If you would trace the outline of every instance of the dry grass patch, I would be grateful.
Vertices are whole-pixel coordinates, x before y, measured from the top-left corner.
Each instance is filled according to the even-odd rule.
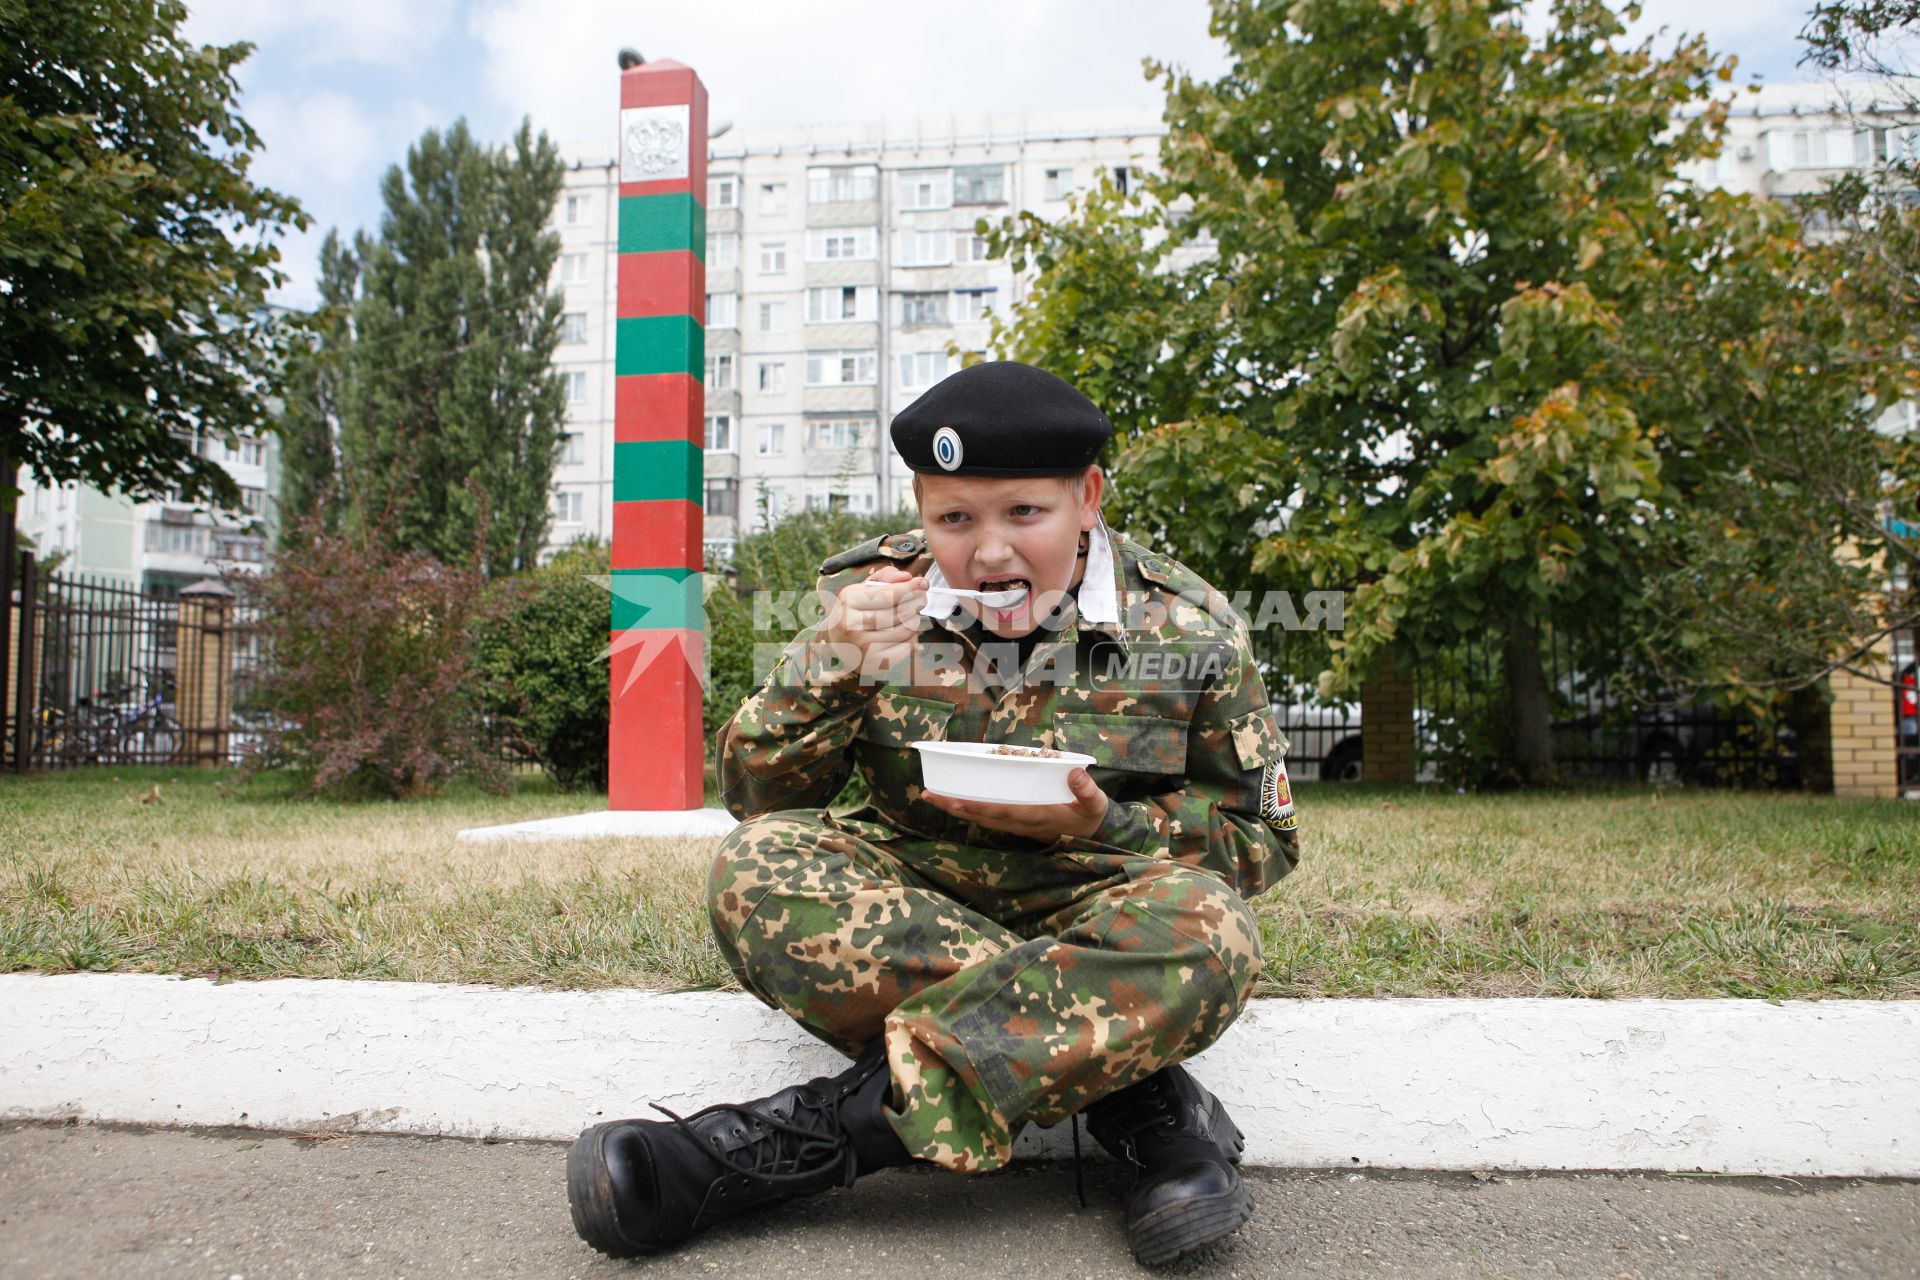
[[[1262,995],[1920,996],[1920,816],[1910,804],[1791,796],[1629,791],[1491,797],[1360,787],[1302,787],[1305,854],[1300,871],[1257,903],[1267,942]],[[729,980],[708,935],[701,893],[712,842],[683,840],[460,844],[458,829],[595,809],[603,798],[561,795],[535,777],[504,798],[459,789],[432,801],[343,805],[304,798],[283,778],[248,782],[194,771],[106,770],[0,781],[0,969],[133,969],[231,977],[360,977],[577,987],[712,988]],[[160,804],[138,803],[158,784]]]

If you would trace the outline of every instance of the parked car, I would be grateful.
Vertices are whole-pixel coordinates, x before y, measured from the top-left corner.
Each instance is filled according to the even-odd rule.
[[[1297,782],[1361,780],[1362,754],[1360,731],[1361,709],[1358,703],[1339,703],[1328,706],[1304,697],[1294,703],[1273,702],[1276,723],[1289,742],[1287,765],[1290,778]]]

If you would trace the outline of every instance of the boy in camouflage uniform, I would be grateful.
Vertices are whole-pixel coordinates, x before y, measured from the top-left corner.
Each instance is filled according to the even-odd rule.
[[[1244,632],[1221,596],[1183,566],[1108,532],[1099,517],[1106,418],[1068,385],[1032,367],[1001,361],[956,373],[894,419],[893,440],[915,473],[924,529],[874,540],[828,560],[819,583],[828,615],[799,635],[719,735],[720,791],[741,821],[713,865],[708,904],[717,940],[742,986],[857,1060],[846,1073],[678,1121],[619,1121],[584,1133],[570,1160],[570,1193],[580,1234],[607,1253],[632,1253],[672,1243],[740,1209],[918,1158],[967,1173],[1001,1167],[1024,1123],[1049,1125],[1086,1110],[1094,1136],[1138,1170],[1127,1213],[1129,1239],[1142,1262],[1160,1263],[1238,1228],[1252,1208],[1235,1168],[1241,1136],[1217,1101],[1176,1065],[1214,1042],[1239,1013],[1260,967],[1259,930],[1246,901],[1292,869],[1299,852],[1280,739]],[[924,791],[915,741],[986,742],[1086,753],[1096,764],[1072,772],[1070,804],[1001,806]],[[856,768],[868,782],[869,804],[845,816],[825,808]],[[952,593],[1024,587],[1026,600],[1000,609]]]

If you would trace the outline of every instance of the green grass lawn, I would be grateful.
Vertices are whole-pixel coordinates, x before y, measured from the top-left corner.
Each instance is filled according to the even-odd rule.
[[[1260,995],[1912,997],[1920,994],[1920,813],[1911,804],[1786,795],[1629,791],[1473,797],[1408,788],[1299,786],[1304,856],[1300,871],[1258,901],[1267,955]],[[598,809],[603,797],[561,795],[540,777],[523,777],[509,798],[458,788],[429,801],[345,805],[303,797],[291,780],[181,769],[104,769],[0,779],[0,970],[131,970],[243,978],[291,976],[486,982],[572,988],[725,986],[729,978],[709,939],[700,894],[712,842],[687,840],[458,844],[459,828]]]

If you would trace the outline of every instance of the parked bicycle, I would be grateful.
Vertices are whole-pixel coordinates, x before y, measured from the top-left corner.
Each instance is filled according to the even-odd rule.
[[[142,669],[141,674],[150,691],[144,698],[137,697],[134,685],[126,684],[77,699],[73,715],[51,727],[49,748],[66,763],[168,763],[185,739],[181,726],[172,713],[163,689],[168,672]]]

